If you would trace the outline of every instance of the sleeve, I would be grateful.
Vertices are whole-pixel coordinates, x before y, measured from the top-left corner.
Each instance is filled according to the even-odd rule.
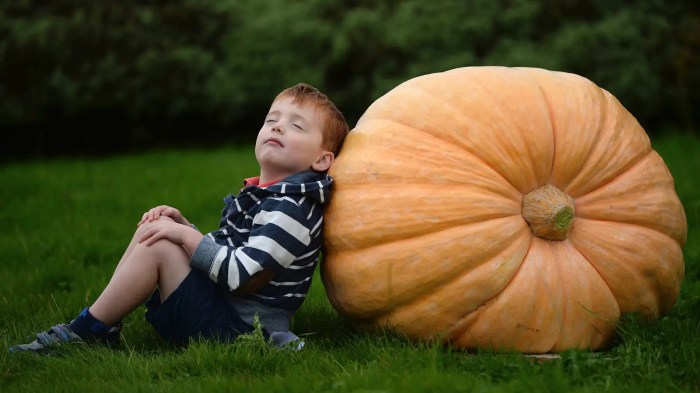
[[[279,199],[268,199],[263,202],[259,211],[254,217],[248,242],[240,247],[218,245],[209,235],[204,237],[191,257],[190,264],[193,268],[203,271],[217,284],[228,287],[231,292],[244,283],[254,274],[264,269],[272,270],[278,272],[288,268],[296,259],[305,255],[312,241],[311,232],[313,228],[304,213],[302,207],[288,197]]]

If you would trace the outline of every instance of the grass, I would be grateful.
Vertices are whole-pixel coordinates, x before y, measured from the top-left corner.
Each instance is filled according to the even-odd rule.
[[[254,338],[225,346],[199,341],[184,349],[167,346],[152,330],[138,310],[125,319],[124,346],[116,351],[99,347],[71,346],[52,352],[51,356],[13,355],[0,349],[0,392],[148,391],[189,392],[195,391],[340,392],[422,392],[426,391],[475,392],[571,391],[576,392],[679,392],[700,391],[700,184],[700,138],[673,135],[653,140],[674,175],[688,217],[689,237],[685,248],[686,276],[679,300],[670,315],[649,324],[627,315],[611,348],[599,352],[569,351],[559,360],[539,362],[513,354],[456,351],[439,346],[416,344],[389,334],[359,333],[330,307],[317,274],[308,300],[294,318],[294,331],[306,335],[307,347],[299,353],[273,350]],[[83,306],[93,301],[106,282],[142,211],[164,202],[178,207],[205,232],[215,228],[224,195],[236,191],[236,180],[257,172],[251,147],[201,151],[167,151],[97,160],[57,160],[0,166],[0,224],[0,347],[6,348],[55,323],[72,318]]]

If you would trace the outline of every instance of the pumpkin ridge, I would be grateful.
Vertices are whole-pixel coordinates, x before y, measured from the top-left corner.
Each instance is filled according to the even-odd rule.
[[[561,318],[561,331],[559,335],[560,339],[559,338],[551,350],[559,352],[570,347],[562,344],[566,337],[566,320],[567,315],[573,314],[570,310],[571,307],[584,309],[588,314],[596,316],[594,318],[602,319],[610,324],[611,320],[595,312],[582,304],[581,301],[569,302],[564,301],[565,297],[564,286],[560,286],[561,298],[564,306]],[[571,249],[575,251],[583,260],[585,260],[596,273],[598,278],[604,285],[608,292],[608,297],[613,299],[618,311],[618,319],[621,308],[618,300],[611,288],[609,284],[600,273],[596,267],[575,245],[570,239],[565,239]],[[592,327],[604,340],[605,336],[595,325],[591,324]],[[562,277],[561,268],[557,262],[556,266],[559,276]],[[593,347],[589,341],[587,348]],[[616,325],[616,320],[611,323]]]
[[[535,236],[530,235],[531,240],[523,257],[517,268],[506,285],[500,291],[470,312],[465,313],[450,326],[446,331],[449,338],[454,341],[458,340],[462,336],[469,331],[471,336],[477,344],[477,347],[494,348],[493,343],[480,343],[478,339],[470,332],[472,327],[479,324],[482,312],[490,307],[497,302],[498,298],[508,287],[524,267],[533,247],[533,243],[537,241],[548,242],[543,239],[539,239]],[[536,351],[539,352],[549,352],[554,346],[554,342],[551,347],[546,351]],[[470,318],[475,320],[469,322]],[[531,352],[527,350],[522,352]]]
[[[527,72],[527,68],[517,67],[490,67],[493,68],[497,68],[506,69],[516,73],[518,76],[525,75],[527,80],[528,80],[535,86],[536,86],[546,104],[547,112],[547,116],[552,129],[552,148],[550,153],[551,163],[549,171],[549,176],[547,181],[551,180],[554,164],[554,157],[556,144],[555,131],[552,110],[543,87]],[[470,75],[470,80],[472,83],[480,86],[482,91],[488,96],[493,98],[492,101],[497,104],[501,103],[496,98],[498,96],[485,86],[482,81]],[[540,159],[533,156],[530,149],[526,149],[530,162],[540,161]],[[499,173],[507,182],[522,194],[527,194],[522,190],[520,190],[506,178],[503,174]],[[494,106],[498,108],[504,118],[509,118],[505,112],[501,109],[499,105]],[[510,126],[517,128],[517,124],[514,123]],[[481,159],[481,161],[490,166],[487,162]],[[532,174],[536,177],[535,173]],[[497,172],[495,168],[493,170]]]
[[[579,215],[578,217],[589,221],[602,222],[607,222],[615,224],[627,225],[627,226],[640,228],[654,232],[673,242],[678,243],[677,239],[674,238],[668,234],[659,230],[658,229],[635,223],[623,221],[607,220],[600,219],[596,218],[591,218]]]
[[[507,177],[494,168],[474,151],[471,150],[464,146],[460,145],[460,148],[471,155],[484,165],[490,168],[514,189],[520,191]],[[422,86],[419,85],[414,87],[417,90],[419,90],[425,94],[431,96],[437,101],[445,103],[446,100],[436,95]],[[454,144],[454,143],[434,135],[422,129],[413,127],[413,128],[449,144]],[[475,78],[470,78],[471,81],[479,85],[482,91],[488,94],[492,97],[496,96],[492,94]],[[411,127],[410,125],[397,122],[397,123],[407,127]],[[460,113],[460,111],[453,110],[453,112]],[[507,67],[493,67],[496,68],[509,68]],[[448,104],[447,108],[451,108]]]
[[[498,296],[505,290],[514,278],[515,278],[522,267],[531,246],[529,244],[528,251],[523,255],[523,259],[519,264],[512,276],[499,292],[495,294],[489,299],[485,301],[472,310],[465,312],[450,325],[449,328],[445,329],[446,335],[452,339],[460,337],[466,333],[471,326],[471,323],[467,323],[466,318],[478,318],[480,310],[486,308],[496,301]]]
[[[567,301],[568,297],[563,285],[558,285],[557,287],[559,294],[560,304],[562,305],[560,314],[559,323],[560,328],[556,340],[552,343],[552,347],[548,349],[548,352],[552,351],[559,346],[562,339],[562,334],[565,334],[568,327],[567,324],[567,314],[569,313]],[[559,283],[563,282],[563,273],[559,261],[554,261],[557,277]],[[570,239],[564,239],[563,244],[571,244],[573,249],[578,253],[582,255],[573,245]]]
[[[439,235],[445,232],[462,230],[466,227],[475,225],[478,226],[484,226],[491,221],[514,219],[518,220],[522,217],[518,214],[512,214],[510,215],[497,217],[466,223],[459,225],[449,225],[436,230],[432,230],[428,229],[423,232],[416,233],[414,236],[397,238],[384,242],[377,241],[368,247],[360,248],[354,248],[350,250],[342,250],[351,253],[363,253],[377,248],[390,246],[395,243],[404,242],[413,240],[432,235]],[[531,236],[531,231],[523,219],[523,229]],[[494,250],[493,254],[489,254],[489,258],[495,257],[500,253],[498,250]]]
[[[641,164],[649,155],[653,154],[654,150],[651,149],[644,154],[640,156],[636,161],[630,161],[630,163],[622,169],[621,168],[620,172],[608,179],[593,189],[589,190],[585,193],[576,197],[572,196],[576,199],[583,196],[595,191],[609,184],[624,175],[629,171],[636,166]],[[568,193],[565,189],[564,191]]]
[[[328,208],[325,230],[326,242],[334,251],[341,252],[349,249],[366,248],[372,245],[385,244],[396,241],[407,240],[446,228],[482,223],[489,225],[488,221],[507,218],[520,215],[520,204],[512,198],[503,196],[496,190],[492,191],[469,185],[450,185],[443,187],[443,197],[437,202],[425,203],[424,198],[430,198],[434,192],[434,187],[414,192],[396,193],[396,186],[389,184],[376,184],[369,188],[373,192],[368,194],[366,184],[354,187],[350,184],[346,187],[337,187],[338,192]],[[391,206],[393,198],[402,196],[404,202],[414,206],[411,210],[414,213],[402,221],[402,225],[397,226],[397,221],[391,218],[401,217],[406,210],[406,206]],[[352,210],[343,210],[342,207],[353,203],[363,197],[367,207],[359,212]],[[372,225],[374,229],[373,236],[367,236],[352,229],[363,225]],[[344,223],[343,227],[335,223]]]
[[[463,319],[475,314],[480,309],[495,301],[502,291],[505,290],[520,270],[527,256],[534,237],[529,234],[525,234],[517,241],[528,241],[527,246],[520,246],[527,249],[517,263],[517,267],[510,275],[507,281],[503,282],[501,289],[494,293],[491,297],[479,304],[473,309],[461,312],[462,317],[456,322],[452,323],[445,328],[443,332],[446,336],[451,336],[453,326],[459,323]],[[502,255],[507,255],[513,252],[513,249],[519,248],[519,242],[514,241],[512,247],[507,247],[485,258],[483,262],[469,269],[464,269],[452,275],[450,279],[443,281],[441,287],[443,291],[448,289],[449,286],[456,283],[475,271],[481,269],[485,269],[485,265]],[[417,294],[405,302],[398,303],[392,308],[388,310],[383,310],[379,316],[389,321],[397,314],[407,308],[413,308],[418,303],[425,300],[425,292],[417,296]],[[433,288],[427,295],[430,296],[440,297],[440,293]],[[375,316],[373,319],[378,320]]]
[[[589,80],[574,74],[536,69],[526,69],[527,73],[544,87],[543,103],[552,116],[551,126],[556,132],[554,164],[550,182],[574,197],[582,196],[589,191],[588,186],[596,186],[626,169],[630,156],[642,155],[650,149],[648,137],[634,117],[612,95]],[[570,156],[577,159],[570,160]]]
[[[654,294],[654,305],[656,309],[654,314],[655,316],[666,314],[672,305],[667,304],[669,299],[664,299],[659,292],[659,288],[655,288],[659,283],[646,280],[644,275],[635,276],[634,273],[638,267],[635,264],[625,269],[625,276],[632,274],[633,278],[641,277],[645,289],[649,289],[651,294]],[[638,312],[645,316],[645,310],[636,308],[631,309],[623,306],[620,302],[621,297],[606,278],[607,274],[603,274],[597,264],[590,259],[577,245],[577,237],[572,237],[571,242],[572,245],[592,267],[613,294],[616,301],[621,312]],[[583,219],[589,221],[609,222],[613,224],[640,228],[644,231],[659,234],[670,244],[678,246],[678,252],[682,257],[682,251],[676,240],[666,234],[647,227],[631,224],[584,218]],[[678,287],[682,281],[683,270],[682,265]],[[678,294],[672,296],[671,304],[675,302]],[[618,265],[627,267],[628,265],[620,264]]]
[[[605,168],[615,168],[611,162],[612,156],[590,158],[598,151],[607,150],[607,148],[600,149],[600,145],[608,146],[604,143],[609,142],[604,136],[606,129],[613,128],[620,128],[618,134],[627,134],[626,141],[634,141],[636,137],[640,137],[645,140],[643,149],[636,153],[639,156],[634,156],[622,166],[618,168],[616,173],[611,173],[609,178],[598,184],[595,188],[589,189],[584,192],[574,192],[571,190],[572,186],[580,188],[581,181],[579,177],[581,172],[585,172],[586,167],[585,163],[579,170],[579,175],[570,179],[570,183],[566,185],[565,191],[575,198],[585,195],[607,184],[625,173],[640,162],[649,154],[653,151],[648,137],[634,117],[613,97],[605,90],[598,88],[597,94],[603,97],[604,103],[598,103],[602,107],[598,110],[604,114],[596,125],[595,135],[597,136],[586,155],[586,164],[595,159],[599,160],[604,159],[608,160]],[[625,146],[619,145],[619,150],[617,155],[629,156],[631,154],[627,151],[629,144]],[[632,126],[629,122],[633,122]]]
[[[485,161],[479,156],[465,147],[460,145],[457,147],[466,153],[475,158],[478,162],[487,167],[492,169],[493,173],[497,174],[506,183],[511,186],[511,188],[520,192],[516,186],[513,183]],[[423,129],[414,127],[409,124],[399,121],[395,119],[381,119],[381,121],[386,121],[419,131],[424,135],[440,141],[445,144],[455,146],[455,144],[443,138],[441,138]],[[374,119],[370,118],[367,120],[370,121]]]
[[[572,336],[571,326],[567,326],[570,318],[581,313],[574,311],[582,309],[595,320],[603,320],[607,324],[614,323],[613,319],[606,317],[604,312],[598,313],[586,306],[586,301],[593,300],[596,296],[590,296],[591,292],[585,292],[581,302],[570,296],[576,294],[565,291],[566,286],[557,284],[559,304],[565,305],[561,312],[555,313],[558,318],[556,322],[560,327],[554,331],[555,339],[548,343],[546,348],[540,347],[537,341],[530,342],[528,346],[515,349],[522,352],[533,352],[533,344],[536,348],[534,352],[539,353],[554,351],[558,352],[570,348],[574,345],[578,348],[593,348],[597,346],[597,341],[605,341],[609,332],[600,331],[593,323],[589,332],[588,340],[580,341],[575,341],[576,334]],[[498,300],[498,296],[510,286],[510,282],[500,293],[478,307],[471,313],[461,314],[457,322],[450,325],[447,336],[451,342],[458,342],[462,336],[469,333],[475,343],[479,340],[470,331],[473,326],[478,326],[481,322],[481,318],[489,319],[491,316],[480,314],[480,312],[487,312],[488,308]],[[620,307],[613,293],[604,279],[599,275],[592,280],[598,282],[606,292],[605,298],[609,300],[614,299],[614,314],[618,316]],[[551,269],[556,269],[556,282],[565,284],[567,276],[571,280],[572,275],[570,270],[564,269],[560,263],[554,263]],[[570,252],[582,261],[588,262],[584,255],[567,239],[557,245],[566,245]],[[540,247],[552,250],[558,250],[554,243],[546,240],[533,238],[533,242],[538,242]],[[517,279],[521,269],[525,268],[527,261],[526,257],[510,281]],[[482,343],[476,345],[494,348],[494,343]],[[536,329],[538,325],[530,325],[527,320],[522,323]],[[594,269],[594,265],[587,269]],[[540,341],[540,345],[547,342]],[[571,337],[575,337],[573,343]],[[530,249],[535,246],[531,244]]]
[[[441,141],[445,145],[450,145],[461,150],[462,151],[473,156],[483,162],[483,160],[465,147],[461,145],[456,145],[448,140],[439,137],[421,128],[418,128],[407,123],[394,118],[388,119],[374,119],[370,118],[364,121],[380,121],[387,122],[399,125],[406,128],[409,128],[422,133],[422,135]],[[363,125],[358,125],[357,129],[360,128]]]
[[[343,192],[348,191],[360,192],[369,187],[373,189],[382,188],[378,191],[385,192],[389,192],[398,185],[405,187],[439,187],[441,192],[448,191],[471,191],[468,189],[479,188],[486,191],[480,195],[491,194],[494,198],[499,198],[504,201],[512,202],[513,206],[513,210],[501,217],[520,214],[520,210],[522,195],[513,189],[513,193],[518,195],[518,199],[514,199],[513,196],[503,194],[496,189],[492,189],[476,184],[467,182],[457,183],[438,183],[426,181],[424,182],[417,182],[410,178],[393,178],[389,180],[383,180],[379,183],[349,184],[342,184],[342,188]]]
[[[420,133],[422,137],[436,141],[441,145],[440,148],[452,149],[456,153],[458,152],[462,155],[467,155],[473,159],[474,163],[479,165],[488,170],[489,175],[494,175],[491,180],[495,183],[502,183],[507,184],[511,195],[520,197],[522,193],[500,173],[485,162],[477,155],[465,148],[451,143],[445,139],[434,135],[424,130],[416,128],[412,128],[408,125],[400,121],[393,119],[375,119],[371,118],[365,122],[370,122],[370,124],[365,124],[357,130],[362,133],[366,126],[368,128],[376,124],[387,123],[398,125],[416,133]],[[382,179],[382,183],[391,182],[394,178],[387,179]],[[503,193],[497,193],[506,198],[511,197]],[[453,183],[456,184],[472,184],[464,182],[465,183]],[[410,183],[413,185],[420,185],[420,183]],[[364,183],[359,186],[364,186]]]
[[[516,69],[522,71],[533,84],[536,85],[544,102],[547,109],[547,114],[552,133],[552,140],[551,163],[547,183],[552,184],[552,175],[554,171],[556,155],[557,137],[556,139],[557,131],[557,125],[554,114],[553,107],[551,100],[542,84],[537,79],[532,76],[531,71],[533,70],[526,68],[516,67]]]
[[[629,225],[628,226],[641,228],[652,231],[663,236],[664,237],[674,242],[679,243],[677,239],[674,238],[667,233],[663,232],[657,228],[650,227],[636,223],[632,222],[611,220],[605,220],[596,218],[592,218],[581,215],[577,215],[577,217],[583,219],[591,221],[603,222],[607,222],[617,224]]]
[[[508,238],[513,242],[507,242],[515,245],[507,246],[502,249],[493,248],[479,257],[478,263],[470,265],[463,263],[457,264],[462,268],[451,271],[449,275],[444,275],[443,281],[437,280],[442,284],[441,286],[445,291],[453,283],[465,277],[468,273],[485,269],[488,264],[503,255],[508,255],[508,250],[517,249],[522,242],[528,241],[527,249],[532,238],[531,234],[524,221],[519,217],[514,216],[500,219],[511,221],[512,229]],[[392,298],[379,307],[374,308],[370,311],[368,306],[365,310],[365,318],[376,319],[401,309],[402,307],[419,302],[428,294],[434,293],[435,286],[429,282],[422,282],[417,287],[421,291],[415,291],[416,287],[410,289],[399,287],[394,290],[393,284],[389,287]],[[349,253],[345,252],[345,258],[353,260],[363,260],[362,254],[370,252],[375,248],[392,248],[391,243],[383,243],[382,245],[374,246],[369,248],[354,250]],[[445,229],[439,232],[430,233],[422,236],[437,237],[442,237],[441,233],[450,231],[457,232],[464,226]],[[505,260],[493,271],[498,271],[500,267],[506,267],[507,258],[501,258]],[[474,223],[484,229],[489,229],[485,222]],[[393,278],[396,276],[390,273],[385,275]],[[391,264],[391,269],[398,268]],[[518,264],[518,270],[522,260]],[[358,271],[364,271],[364,267]],[[510,282],[510,278],[506,284]]]
[[[336,247],[335,250],[346,251],[367,251],[378,247],[387,246],[392,244],[409,240],[413,240],[433,234],[438,234],[447,231],[461,228],[473,225],[478,225],[486,223],[490,221],[501,220],[515,217],[522,218],[520,213],[512,214],[491,217],[472,222],[464,223],[460,224],[459,221],[451,221],[446,223],[453,225],[444,225],[437,230],[433,228],[425,228],[420,232],[416,232],[411,236],[405,236],[392,238],[388,241],[377,240],[372,246],[360,248],[356,248],[354,247],[350,249]],[[530,234],[531,232],[528,226],[527,228],[527,223],[523,220],[527,230]]]
[[[685,244],[687,236],[687,227],[684,210],[681,201],[675,193],[667,193],[667,189],[674,189],[673,177],[663,165],[663,160],[657,152],[652,151],[641,163],[629,169],[622,178],[618,177],[606,185],[581,197],[577,200],[580,216],[588,219],[630,224],[653,229],[674,239],[681,245]]]

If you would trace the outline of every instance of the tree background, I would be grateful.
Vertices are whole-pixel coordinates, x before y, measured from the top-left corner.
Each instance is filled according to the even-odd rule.
[[[577,0],[250,0],[148,1],[8,0],[0,5],[0,160],[19,160],[62,155],[95,156],[162,147],[195,146],[252,142],[271,100],[281,90],[302,80],[316,86],[334,99],[352,126],[370,103],[398,84],[413,77],[458,67],[487,65],[528,66],[571,72],[587,77],[616,96],[652,136],[664,132],[696,133],[700,118],[700,2],[694,0],[663,1]]]

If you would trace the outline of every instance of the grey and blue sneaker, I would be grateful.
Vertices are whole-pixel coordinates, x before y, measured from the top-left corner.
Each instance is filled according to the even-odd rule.
[[[62,323],[54,326],[47,331],[38,333],[36,339],[30,343],[26,344],[20,344],[10,347],[9,351],[12,353],[27,352],[33,352],[37,353],[46,351],[50,348],[65,344],[80,343],[84,343],[87,341],[96,341],[111,347],[118,347],[120,340],[121,323],[113,327],[107,333],[97,336],[93,336],[86,340],[75,333],[71,330],[69,324]]]
[[[285,349],[293,351],[300,351],[305,345],[305,341],[297,336],[291,331],[277,331],[270,334],[269,341],[277,348],[281,349]]]

